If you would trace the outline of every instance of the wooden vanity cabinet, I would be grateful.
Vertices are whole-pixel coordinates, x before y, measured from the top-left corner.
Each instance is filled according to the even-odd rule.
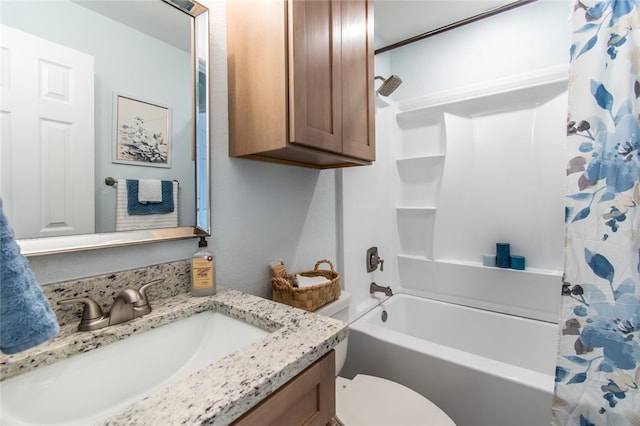
[[[228,81],[229,97],[229,156],[321,168],[331,168],[370,164],[375,158],[374,131],[373,0],[270,0],[254,1],[245,0],[227,2]]]
[[[335,416],[335,351],[332,350],[299,374],[236,421],[233,426],[277,425],[280,426],[324,426],[330,424]]]

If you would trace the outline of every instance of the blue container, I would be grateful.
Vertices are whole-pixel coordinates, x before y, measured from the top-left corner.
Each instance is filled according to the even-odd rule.
[[[496,243],[496,266],[503,268],[510,268],[510,243]]]
[[[525,268],[525,257],[523,256],[514,255],[510,257],[510,260],[511,268],[517,270],[524,270]]]
[[[495,267],[496,265],[496,255],[492,254],[483,254],[483,264],[484,266]]]

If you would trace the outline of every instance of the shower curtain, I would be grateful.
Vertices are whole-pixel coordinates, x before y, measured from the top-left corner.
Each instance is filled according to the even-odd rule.
[[[567,177],[565,261],[560,318],[559,345],[553,406],[553,425],[640,425],[640,131],[640,0],[573,1],[572,8],[573,33],[569,87],[569,110],[567,126],[569,157]]]

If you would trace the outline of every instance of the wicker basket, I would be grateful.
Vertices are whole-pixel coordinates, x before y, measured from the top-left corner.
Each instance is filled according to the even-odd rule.
[[[331,261],[324,259],[316,262],[314,269],[315,270],[297,273],[306,277],[324,276],[328,281],[327,283],[301,288],[294,287],[292,283],[295,282],[296,274],[291,274],[286,277],[276,277],[272,278],[273,301],[282,303],[309,311],[314,311],[320,307],[338,298],[341,292],[340,283],[340,276],[335,270]],[[326,263],[330,266],[330,270],[319,270],[318,268],[321,263]]]

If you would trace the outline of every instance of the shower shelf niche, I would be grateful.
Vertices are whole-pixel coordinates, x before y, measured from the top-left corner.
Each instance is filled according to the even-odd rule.
[[[415,212],[434,212],[438,209],[437,208],[433,206],[398,206],[397,208],[396,206],[396,211],[404,213]]]
[[[401,118],[397,115],[397,121],[400,132],[400,141],[396,158],[398,159],[398,165],[415,165],[414,161],[418,161],[418,166],[421,159],[434,158],[443,158],[445,153],[445,143],[446,133],[445,128],[444,115],[442,111],[437,110],[418,117]]]
[[[559,278],[563,275],[561,271],[547,269],[526,267],[526,270],[519,270],[508,268],[502,268],[495,266],[486,266],[482,264],[482,262],[454,259],[434,259],[433,262],[441,264],[456,265],[464,266],[474,268],[502,271],[511,271],[517,273],[521,273],[539,275],[551,276]]]
[[[435,164],[435,163],[444,161],[445,154],[441,153],[435,153],[437,154],[416,155],[408,157],[401,158],[395,159],[399,167],[420,167],[424,165],[428,165],[430,163]]]
[[[416,206],[435,205],[437,201],[441,180],[442,173],[444,166],[444,155],[429,155],[431,156],[415,157],[397,160],[397,165],[399,182],[397,194],[397,205],[402,206]]]
[[[424,256],[414,255],[398,254],[397,257],[403,259],[414,261],[432,262],[433,260]]]
[[[407,256],[417,257],[432,258],[432,253],[433,227],[436,209],[431,206],[425,206],[421,207],[396,207],[399,244],[399,252]]]
[[[411,270],[413,275],[427,273],[428,264],[433,255],[434,225],[440,188],[445,162],[445,145],[446,141],[445,116],[441,110],[432,110],[427,114],[423,114],[418,117],[409,117],[398,120],[400,139],[397,149],[396,158],[397,179],[396,214],[398,233],[398,265],[404,265],[403,271]]]

